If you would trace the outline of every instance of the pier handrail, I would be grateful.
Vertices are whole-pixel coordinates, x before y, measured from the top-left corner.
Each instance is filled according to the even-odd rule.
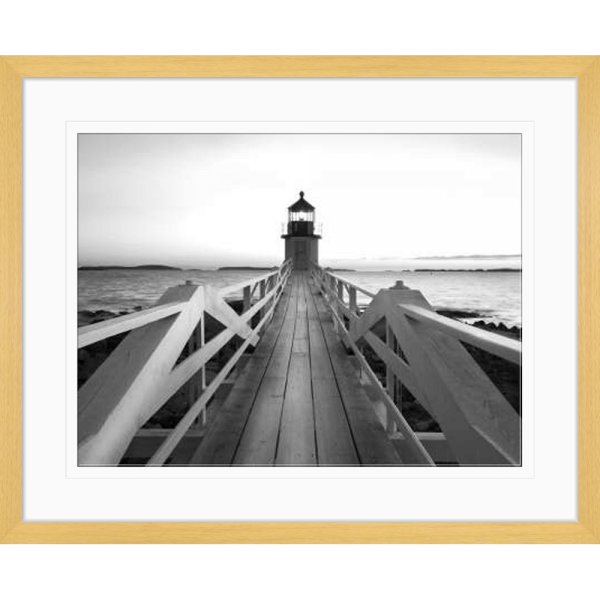
[[[219,291],[223,298],[231,295],[240,290],[242,290],[252,286],[252,289],[256,289],[257,284],[259,284],[264,281],[277,274],[280,268],[276,269],[270,270],[270,272],[261,276],[256,277],[219,288]]]
[[[311,269],[313,279],[322,292],[332,316],[335,330],[344,344],[354,352],[362,370],[371,382],[386,411],[385,418],[388,432],[406,441],[406,450],[412,454],[415,463],[424,465],[426,452],[402,413],[401,393],[403,385],[439,424],[444,438],[458,463],[462,465],[518,465],[521,461],[521,419],[519,415],[465,348],[463,342],[518,365],[521,365],[521,342],[481,330],[438,314],[419,291],[410,289],[401,284],[374,294],[331,272],[313,264]],[[381,383],[362,352],[366,343],[386,367],[385,386]],[[383,321],[385,325],[385,341],[372,330]],[[358,306],[357,296],[359,292],[371,299],[367,306]]]
[[[521,343],[516,340],[477,328],[441,315],[434,311],[428,310],[421,307],[404,304],[401,308],[406,315],[413,319],[426,323],[433,328],[451,335],[462,342],[468,343],[480,349],[518,365],[521,365],[522,352]]]
[[[84,326],[78,327],[78,349],[107,338],[142,326],[178,313],[185,307],[186,302],[172,302],[153,306],[147,309]],[[225,287],[217,288],[219,295],[223,298],[230,296],[241,289],[251,299],[260,284],[268,284],[271,279],[276,278],[284,265],[290,266],[290,260],[279,268],[261,276],[235,283]]]
[[[188,411],[151,459],[151,465],[163,464],[235,366],[248,346],[257,344],[260,333],[270,320],[290,275],[292,264],[288,259],[277,269],[263,275],[222,288],[215,288],[209,285],[196,285],[191,281],[168,289],[153,308],[78,328],[78,349],[118,334],[130,332],[83,385],[78,392],[78,444],[79,464],[118,464],[140,427],[186,383],[192,382],[193,397]],[[231,358],[207,386],[205,365],[237,334],[243,341]],[[205,341],[205,318],[208,313],[225,327],[209,341]],[[242,312],[238,315],[224,299],[242,290]],[[258,314],[258,324],[251,326],[251,319]],[[186,346],[189,354],[178,363]]]
[[[337,275],[333,275],[329,270],[321,270],[325,276],[329,275],[335,281],[342,284],[344,288],[348,291],[348,294],[352,290],[359,292],[368,297],[371,298],[375,297],[376,294],[364,288],[359,286],[353,282],[343,277]]]
[[[185,307],[186,302],[173,302],[165,304],[151,307],[145,310],[113,318],[96,323],[84,326],[78,328],[78,349],[80,349],[102,340],[137,328],[178,313]]]

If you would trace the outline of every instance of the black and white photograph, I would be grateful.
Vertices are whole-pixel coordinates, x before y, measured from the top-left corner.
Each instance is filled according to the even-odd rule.
[[[521,133],[78,133],[77,138],[77,398],[77,454],[79,467],[243,467],[521,467],[522,456],[521,338],[522,334],[522,137]]]

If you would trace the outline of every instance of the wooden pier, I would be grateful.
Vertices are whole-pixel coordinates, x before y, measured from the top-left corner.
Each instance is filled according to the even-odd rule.
[[[288,288],[263,339],[247,364],[190,463],[194,465],[361,465],[401,464],[400,458],[371,405],[346,352],[336,336],[324,302],[305,270],[292,275]]]
[[[80,348],[117,334],[132,331],[79,390],[79,465],[118,465],[146,442],[145,466],[360,466],[519,465],[521,461],[521,418],[466,350],[465,343],[519,365],[521,360],[521,343],[439,316],[420,293],[400,285],[374,294],[315,265],[309,270],[294,270],[288,260],[275,272],[219,290],[190,283],[169,289],[154,308],[79,329]],[[190,407],[173,429],[145,429],[145,422],[185,385],[189,389]],[[407,391],[437,420],[441,433],[414,432],[403,414],[402,389]],[[206,365],[218,352],[236,340],[235,351],[217,374],[207,379]],[[375,373],[363,350],[368,346],[385,366],[385,378]],[[204,339],[207,315],[218,320],[225,328],[211,339]],[[241,293],[244,308],[237,315],[225,299],[233,293]]]

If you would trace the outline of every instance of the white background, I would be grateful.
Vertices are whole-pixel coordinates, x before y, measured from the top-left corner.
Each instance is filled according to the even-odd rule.
[[[414,520],[576,520],[576,483],[576,214],[577,91],[575,79],[502,80],[468,79],[335,79],[176,80],[26,79],[24,88],[24,520]],[[76,388],[75,361],[67,358],[67,332],[74,333],[76,325],[76,194],[66,186],[66,123],[74,121],[322,121],[313,128],[361,127],[357,121],[385,121],[424,122],[419,127],[470,131],[496,120],[498,129],[520,127],[524,134],[523,288],[525,441],[523,469],[354,469],[186,469],[78,469],[72,459],[73,419],[66,420]],[[533,174],[535,178],[535,223],[533,211]],[[251,125],[260,131],[277,125]],[[391,125],[372,123],[371,130]],[[531,144],[535,126],[535,149]]]

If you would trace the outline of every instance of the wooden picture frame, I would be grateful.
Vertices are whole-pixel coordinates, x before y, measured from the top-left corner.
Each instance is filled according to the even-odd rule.
[[[8,56],[0,58],[0,317],[2,340],[0,351],[0,537],[4,543],[568,543],[600,543],[600,404],[596,385],[600,335],[600,314],[595,303],[600,294],[600,278],[597,274],[597,254],[600,250],[600,56],[501,57],[416,56],[208,56],[204,57],[144,56]],[[579,334],[578,475],[578,522],[385,523],[195,522],[190,523],[22,522],[22,343],[21,332],[22,317],[21,206],[22,182],[22,78],[30,77],[554,77],[578,78],[579,297]]]

